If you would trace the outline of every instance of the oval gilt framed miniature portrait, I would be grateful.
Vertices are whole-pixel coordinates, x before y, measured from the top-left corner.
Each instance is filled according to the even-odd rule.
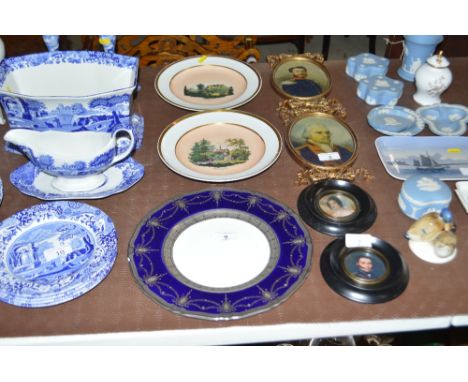
[[[357,157],[357,152],[358,146],[356,136],[350,127],[343,121],[331,115],[324,113],[316,112],[302,115],[291,123],[288,132],[287,141],[287,145],[294,158],[298,163],[307,168],[318,168],[324,170],[333,170],[339,168],[345,168],[351,165]]]
[[[361,247],[347,247],[345,238],[336,239],[325,248],[321,256],[320,262],[321,272],[328,285],[337,293],[348,299],[362,303],[382,303],[394,299],[404,291],[408,283],[409,275],[407,266],[397,250],[388,243],[378,238],[370,236],[369,246]]]
[[[375,202],[368,193],[353,183],[344,180],[330,179],[326,179],[315,183],[305,188],[299,196],[297,205],[299,213],[303,220],[312,228],[322,233],[333,236],[342,236],[348,233],[361,233],[371,227],[375,220],[377,215],[377,210]]]
[[[326,96],[331,91],[331,78],[329,73],[325,66],[311,58],[298,56],[294,56],[282,60],[273,68],[272,77],[273,86],[277,92],[286,97],[306,100],[318,98]]]

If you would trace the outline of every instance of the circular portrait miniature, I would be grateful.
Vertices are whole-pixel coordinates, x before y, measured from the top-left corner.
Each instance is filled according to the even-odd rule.
[[[359,210],[359,205],[355,198],[349,194],[342,192],[330,192],[325,195],[321,196],[318,200],[318,209],[325,217],[336,220],[347,221],[352,219],[358,214]]]
[[[354,281],[368,283],[377,283],[383,281],[387,276],[389,272],[388,264],[383,257],[376,252],[368,249],[363,249],[357,248],[357,249],[349,252],[343,257],[342,264],[345,273]]]
[[[328,70],[321,64],[311,58],[301,57],[294,57],[292,58],[283,60],[278,63],[273,70],[272,77],[273,86],[280,94],[289,98],[310,99],[322,97],[328,94],[331,88],[331,80]]]
[[[301,117],[292,123],[289,129],[288,140],[288,146],[296,160],[302,165],[306,167],[334,168],[341,167],[347,167],[353,162],[357,154],[357,141],[355,136],[351,129],[342,121],[330,115],[322,113],[312,113]]]

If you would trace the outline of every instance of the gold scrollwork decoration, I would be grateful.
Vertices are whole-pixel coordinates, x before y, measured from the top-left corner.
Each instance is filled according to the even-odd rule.
[[[341,119],[345,119],[347,114],[346,110],[337,99],[322,98],[317,100],[308,100],[288,99],[280,101],[277,110],[281,119],[284,121],[285,126],[289,126],[295,119],[301,115],[316,112],[320,112],[332,115]]]
[[[297,176],[295,184],[300,186],[309,185],[316,182],[327,179],[337,179],[346,180],[352,182],[358,177],[362,178],[367,181],[375,178],[367,169],[363,168],[358,168],[346,167],[348,168],[330,169],[321,169],[317,168],[303,169],[297,173]]]
[[[287,54],[273,55],[269,55],[265,58],[272,69],[275,66],[281,61],[292,58],[304,58],[311,59],[321,64],[324,62],[324,58],[322,54],[320,53],[313,53],[305,52],[307,53],[299,54]]]

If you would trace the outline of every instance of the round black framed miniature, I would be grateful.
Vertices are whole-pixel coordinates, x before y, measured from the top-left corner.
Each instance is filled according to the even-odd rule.
[[[320,267],[322,275],[329,286],[337,293],[350,300],[367,304],[381,303],[391,300],[399,296],[405,289],[408,283],[409,275],[407,266],[397,250],[388,243],[371,235],[369,247],[358,247],[350,248],[346,247],[344,238],[337,238],[325,248],[320,258]]]
[[[297,205],[300,216],[307,224],[317,231],[333,236],[342,236],[348,233],[360,233],[368,229],[375,221],[377,214],[377,209],[375,203],[368,193],[354,184],[344,180],[332,179],[334,180],[324,180],[313,184],[305,188],[301,193],[298,199]]]

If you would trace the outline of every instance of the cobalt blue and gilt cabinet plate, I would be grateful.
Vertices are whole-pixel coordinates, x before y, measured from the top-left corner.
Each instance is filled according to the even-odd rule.
[[[214,320],[239,319],[272,309],[289,297],[305,280],[311,266],[312,243],[308,231],[297,216],[287,207],[262,194],[232,189],[211,189],[184,195],[169,201],[148,214],[139,225],[129,245],[129,263],[136,281],[146,295],[174,313],[191,317]]]
[[[55,305],[77,298],[98,285],[109,273],[114,263],[117,253],[117,235],[113,222],[104,212],[92,206],[83,203],[62,201],[39,204],[18,212],[0,223],[0,301],[23,307],[43,307]]]

